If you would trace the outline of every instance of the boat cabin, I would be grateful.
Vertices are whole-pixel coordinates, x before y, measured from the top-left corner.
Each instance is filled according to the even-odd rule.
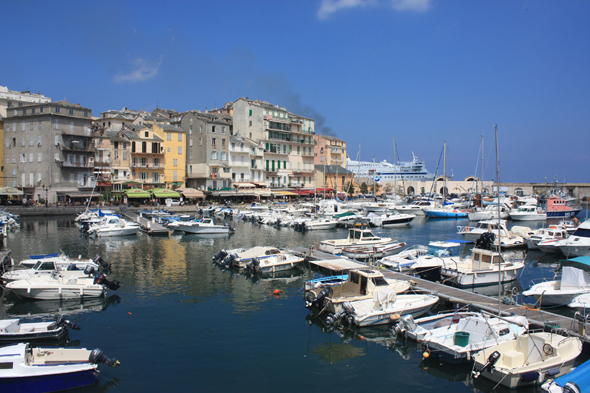
[[[377,240],[382,239],[379,237],[374,235],[371,230],[366,229],[354,228],[349,228],[348,240],[352,242],[357,242],[369,240]]]
[[[335,287],[333,297],[337,297],[351,295],[364,295],[373,293],[376,288],[381,287],[386,287],[389,285],[382,273],[372,269],[355,269],[348,272],[348,279],[341,287]]]
[[[499,253],[488,250],[481,249],[477,248],[472,248],[472,270],[481,270],[490,269],[493,264],[500,264],[503,260]]]
[[[32,268],[33,270],[40,271],[49,271],[58,270],[56,265],[54,261],[38,261]]]

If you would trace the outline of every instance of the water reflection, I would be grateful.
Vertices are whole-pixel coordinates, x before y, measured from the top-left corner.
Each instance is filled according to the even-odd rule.
[[[41,300],[21,299],[14,297],[8,297],[4,303],[4,313],[9,317],[30,317],[32,316],[51,319],[58,315],[73,315],[82,313],[97,312],[102,312],[112,305],[117,305],[122,301],[118,295],[114,294],[106,298],[102,297],[80,300],[75,299],[65,300]]]

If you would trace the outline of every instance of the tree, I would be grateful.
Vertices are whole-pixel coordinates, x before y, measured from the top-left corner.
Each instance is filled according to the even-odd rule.
[[[391,184],[388,183],[385,187],[384,190],[385,193],[388,194],[392,192],[392,188]]]
[[[380,191],[381,187],[381,185],[377,184],[375,185],[377,186],[373,185],[371,187],[371,193],[375,192],[375,194],[376,194]],[[374,190],[375,188],[375,191]]]
[[[351,182],[350,182],[347,187],[345,191],[349,196],[350,197],[352,197],[353,196],[355,192],[355,188],[353,183]]]
[[[366,183],[364,182],[362,182],[360,186],[360,193],[363,194],[367,194],[368,192],[368,187]]]

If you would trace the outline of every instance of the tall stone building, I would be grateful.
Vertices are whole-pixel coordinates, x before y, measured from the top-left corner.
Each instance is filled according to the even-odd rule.
[[[91,133],[91,110],[82,106],[64,101],[35,103],[7,109],[5,121],[4,146],[5,154],[4,163],[6,176],[12,176],[7,185],[22,188],[26,198],[40,199],[48,196],[50,202],[83,195],[79,192],[92,185],[88,183],[93,175],[95,153]]]
[[[314,187],[314,150],[315,142],[314,138],[315,130],[314,120],[306,117],[294,114],[283,108],[263,101],[240,98],[233,103],[233,128],[236,133],[262,143],[265,148],[263,169],[266,182],[270,187]]]

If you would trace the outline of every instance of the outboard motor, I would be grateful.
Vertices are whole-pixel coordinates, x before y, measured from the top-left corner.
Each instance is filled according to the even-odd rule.
[[[95,364],[102,363],[110,367],[116,367],[120,365],[119,361],[115,359],[110,359],[105,356],[102,350],[98,349],[93,349],[90,354],[89,359],[90,362]]]
[[[486,370],[491,371],[501,355],[498,351],[494,351],[488,358],[486,363],[484,364],[480,370],[476,372],[474,370],[473,374],[473,378],[478,378],[480,375],[482,371]]]
[[[306,307],[310,308],[315,306],[320,307],[321,307],[325,299],[332,296],[333,292],[332,288],[328,287],[326,287],[319,292],[316,298],[311,301],[312,302],[306,301]]]
[[[99,255],[97,255],[94,261],[96,263],[100,265],[103,269],[108,270],[111,268],[112,264],[106,261]]]
[[[216,254],[212,257],[213,262],[217,263],[225,258],[228,254],[225,249],[222,249]]]
[[[401,317],[400,321],[395,328],[396,335],[397,334],[404,333],[409,331],[410,332],[414,331],[417,327],[417,326],[411,314],[407,314],[407,315]]]
[[[259,272],[260,270],[260,262],[258,258],[252,258],[251,262],[248,263],[245,267],[245,271],[251,273],[251,274],[255,274]]]
[[[93,275],[99,272],[94,268],[94,266],[87,265],[85,269],[84,269],[84,274],[89,275]]]
[[[73,263],[72,263],[68,265],[66,269],[68,271],[72,271],[79,270],[75,264]]]
[[[67,320],[62,316],[58,316],[56,322],[48,326],[48,329],[56,329],[60,327],[63,327],[67,329],[80,330],[81,328],[80,326]]]
[[[114,291],[118,289],[121,285],[118,281],[109,281],[104,274],[100,273],[99,273],[95,275],[94,284],[99,284],[103,285],[109,289]]]
[[[341,320],[342,318],[347,317],[351,320],[354,313],[354,308],[351,304],[350,302],[344,302],[341,308],[337,313],[329,315],[327,318],[326,322],[331,325],[332,325]]]
[[[221,265],[225,266],[226,267],[232,267],[233,265],[234,260],[237,259],[237,255],[235,254],[230,254],[229,256],[225,257],[221,263]]]

